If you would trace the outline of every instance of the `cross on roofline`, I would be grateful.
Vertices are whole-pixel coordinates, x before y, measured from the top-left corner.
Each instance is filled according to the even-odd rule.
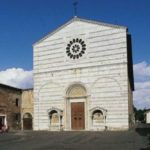
[[[73,4],[74,8],[74,16],[77,16],[77,9],[78,1],[76,0],[74,0]]]

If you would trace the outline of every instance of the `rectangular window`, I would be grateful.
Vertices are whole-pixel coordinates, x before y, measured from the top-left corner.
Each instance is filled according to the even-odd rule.
[[[16,113],[15,116],[15,121],[20,122],[20,113]]]
[[[16,98],[16,107],[19,107],[19,100],[20,99]]]

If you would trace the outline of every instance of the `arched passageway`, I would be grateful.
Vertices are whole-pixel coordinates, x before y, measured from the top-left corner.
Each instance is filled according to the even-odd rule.
[[[23,129],[26,130],[32,130],[32,115],[29,113],[25,113],[23,117]]]

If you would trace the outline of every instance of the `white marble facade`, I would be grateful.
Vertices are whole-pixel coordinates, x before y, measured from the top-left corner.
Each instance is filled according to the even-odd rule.
[[[127,28],[125,27],[87,20],[74,17],[74,18],[33,45],[34,57],[34,130],[72,130],[76,129],[89,130],[124,130],[129,128],[129,117],[133,114],[129,110],[132,106],[132,96],[128,96],[132,92],[129,87],[128,67],[127,50]],[[83,104],[82,115],[78,114],[79,118],[74,118],[77,119],[82,120],[81,123],[73,119],[73,105],[78,103]],[[74,106],[76,110],[77,106]]]
[[[149,110],[147,111],[146,111],[145,115],[146,119],[145,117],[146,120],[146,123],[149,124],[150,124],[150,110]]]

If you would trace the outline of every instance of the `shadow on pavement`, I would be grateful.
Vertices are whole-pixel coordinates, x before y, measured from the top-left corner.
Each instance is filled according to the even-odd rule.
[[[145,138],[147,141],[147,147],[146,148],[142,148],[139,150],[150,150],[150,125],[147,125],[143,124],[142,126],[142,124],[138,126],[135,130],[139,135],[145,137]]]

